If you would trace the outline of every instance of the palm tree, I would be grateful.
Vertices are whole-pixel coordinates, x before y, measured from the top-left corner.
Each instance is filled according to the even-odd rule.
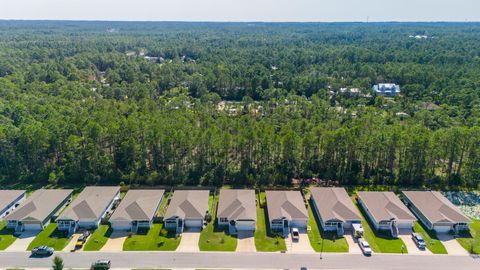
[[[64,267],[63,260],[61,257],[57,256],[55,256],[53,260],[53,264],[52,266],[53,270],[63,270]]]

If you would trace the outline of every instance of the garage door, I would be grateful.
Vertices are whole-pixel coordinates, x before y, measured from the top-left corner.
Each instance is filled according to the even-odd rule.
[[[307,221],[297,220],[292,220],[290,224],[290,227],[302,228],[306,228],[307,226]]]
[[[413,224],[410,222],[398,222],[397,225],[398,228],[401,229],[409,229],[413,228]]]
[[[112,222],[112,229],[115,230],[121,230],[126,231],[131,230],[131,226],[130,222]]]
[[[42,226],[41,225],[37,223],[38,224],[24,224],[23,228],[25,229],[23,230],[42,230]]]
[[[448,233],[451,229],[451,227],[449,226],[434,226],[434,230],[439,233]]]
[[[203,224],[203,220],[196,220],[188,219],[190,220],[185,220],[185,226],[188,227],[202,227]]]
[[[236,226],[235,226],[238,231],[254,231],[255,229],[255,223],[251,221],[237,221]]]

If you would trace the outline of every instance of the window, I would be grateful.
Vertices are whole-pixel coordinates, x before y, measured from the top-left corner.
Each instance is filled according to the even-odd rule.
[[[222,223],[224,223],[228,222],[228,219],[226,218],[221,218],[218,220]]]

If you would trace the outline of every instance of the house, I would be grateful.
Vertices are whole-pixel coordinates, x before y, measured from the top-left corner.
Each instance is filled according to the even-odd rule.
[[[396,84],[392,83],[381,83],[373,86],[373,90],[375,94],[387,97],[393,97],[400,93],[400,86]]]
[[[50,222],[53,216],[70,200],[73,190],[69,189],[40,189],[31,194],[23,203],[3,219],[8,221],[7,227],[15,229],[15,231],[19,232],[23,231],[40,230],[44,229]]]
[[[164,195],[164,190],[129,190],[109,220],[113,230],[120,230],[136,232],[141,228],[149,229],[153,225],[153,220],[156,214]]]
[[[446,233],[452,231],[457,233],[460,231],[468,231],[471,220],[467,217],[454,205],[445,197],[440,192],[434,191],[403,191],[403,198],[412,211],[425,226],[430,230],[434,230],[438,233]]]
[[[399,231],[403,229],[408,230],[412,229],[416,218],[393,192],[358,192],[358,201],[377,231],[387,231],[394,237],[398,237]]]
[[[306,229],[308,224],[308,212],[302,195],[300,191],[266,191],[266,199],[267,209],[270,226],[271,231],[280,233],[284,236],[288,235],[290,228]]]
[[[209,212],[209,190],[176,190],[173,195],[164,217],[165,229],[175,229],[177,234],[183,232],[184,228],[200,230],[203,228],[205,217]]]
[[[346,230],[352,230],[352,224],[361,224],[361,216],[344,188],[334,187],[314,187],[310,189],[311,198],[310,198],[313,210],[316,212],[323,230],[326,231],[336,231],[338,236],[343,236],[345,231]]]
[[[14,209],[25,199],[26,195],[26,191],[24,190],[0,190],[0,218],[2,218],[7,215]]]
[[[256,207],[255,190],[226,189],[222,189],[220,192],[219,202],[217,210],[217,221],[220,226],[228,226],[230,234],[235,234],[238,232],[254,232],[256,225]]]
[[[73,233],[79,228],[92,229],[97,228],[101,220],[112,207],[117,199],[118,200],[120,196],[120,187],[94,186],[87,186],[78,196],[63,212],[57,219],[58,229],[61,230],[67,230],[71,233]]]

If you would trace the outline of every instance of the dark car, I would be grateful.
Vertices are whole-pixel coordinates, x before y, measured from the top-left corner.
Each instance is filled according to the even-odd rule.
[[[426,246],[425,242],[423,238],[420,234],[416,233],[412,233],[412,239],[415,243],[419,249],[423,250],[427,247]]]
[[[90,270],[106,270],[110,269],[111,265],[111,264],[110,260],[106,260],[105,259],[101,260],[98,260],[92,263]]]
[[[41,246],[32,249],[31,254],[34,256],[51,256],[53,254],[54,250],[52,247],[46,246]]]

